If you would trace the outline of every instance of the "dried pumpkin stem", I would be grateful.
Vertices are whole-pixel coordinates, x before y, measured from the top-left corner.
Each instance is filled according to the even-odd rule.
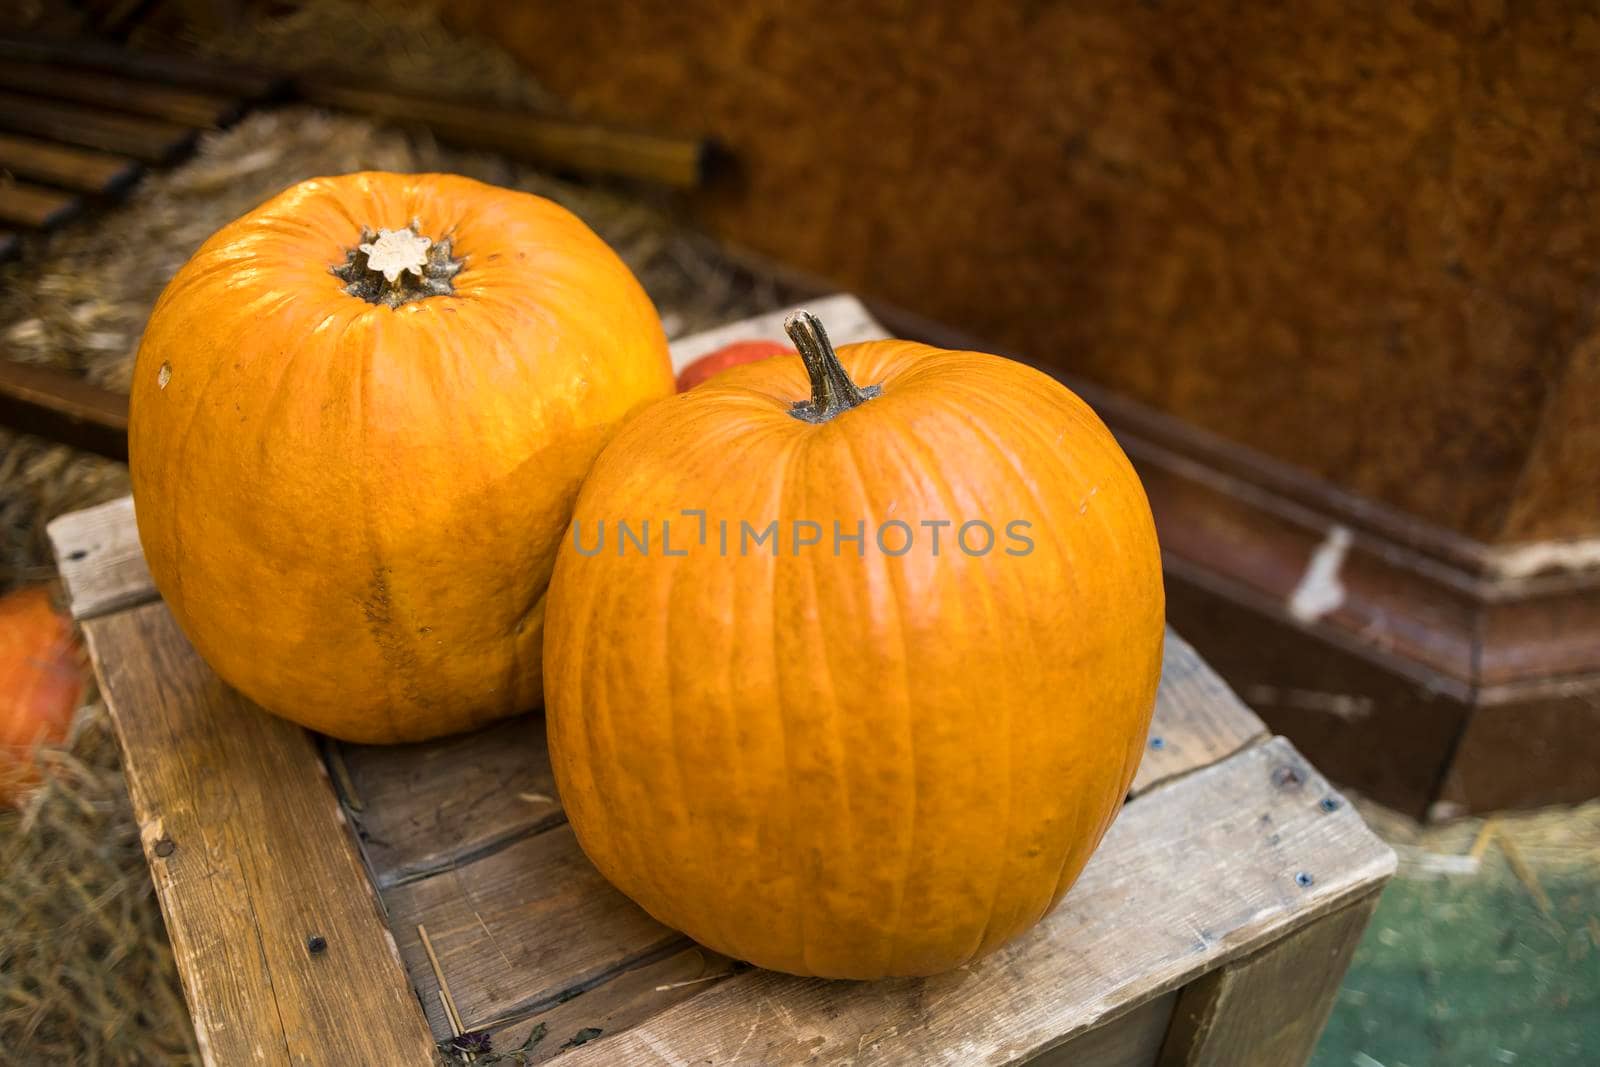
[[[453,278],[463,268],[463,261],[453,258],[451,238],[435,241],[422,234],[420,221],[414,218],[408,227],[398,230],[362,228],[360,244],[348,251],[346,262],[330,267],[330,272],[347,283],[344,292],[372,303],[394,308],[414,300],[453,294]]]
[[[877,396],[881,391],[881,386],[858,387],[843,367],[820,321],[807,311],[799,310],[785,318],[784,328],[802,357],[810,379],[812,399],[793,404],[791,414],[805,422],[822,423]]]

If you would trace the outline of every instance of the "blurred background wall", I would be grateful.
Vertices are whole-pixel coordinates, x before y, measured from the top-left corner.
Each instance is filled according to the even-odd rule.
[[[1600,325],[1594,310],[1600,286],[1600,17],[1593,6],[1558,2],[1232,4],[781,2],[517,4],[462,0],[441,8],[445,18],[498,40],[580,110],[713,131],[741,160],[740,181],[700,205],[717,233],[1088,379],[1423,520],[1488,543],[1574,537],[1600,533]]]

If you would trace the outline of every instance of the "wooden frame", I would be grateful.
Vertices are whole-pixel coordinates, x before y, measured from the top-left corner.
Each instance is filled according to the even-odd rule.
[[[1273,739],[1181,640],[1170,634],[1155,727],[1128,804],[1075,888],[1047,920],[985,960],[932,980],[859,983],[807,980],[741,967],[660,926],[606,884],[581,855],[560,812],[537,715],[425,745],[369,747],[329,742],[261,711],[224,686],[195,655],[155,593],[140,553],[128,499],[57,519],[49,532],[124,748],[130,791],[203,1051],[209,1062],[430,1063],[435,1045],[473,1047],[484,1032],[496,1048],[571,1064],[1012,1062],[1118,1064],[1241,1062],[1291,1064],[1309,1053],[1351,949],[1395,860],[1349,805],[1282,739]],[[841,341],[878,332],[858,303],[844,296],[811,304]],[[1326,952],[1315,981],[1280,982],[1274,968],[1285,953]],[[1280,985],[1275,1010],[1262,1014],[1257,988]],[[738,328],[757,335],[776,327],[776,315]],[[716,339],[678,346],[680,363]]]

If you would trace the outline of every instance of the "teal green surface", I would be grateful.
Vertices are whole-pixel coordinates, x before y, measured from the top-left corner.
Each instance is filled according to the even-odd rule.
[[[1331,1019],[1312,1061],[1314,1067],[1497,1067],[1508,1064],[1556,1067],[1600,1064],[1600,865],[1568,864],[1537,870],[1537,882],[1549,898],[1551,915],[1543,915],[1533,890],[1516,878],[1502,854],[1491,850],[1477,876],[1407,875],[1406,866],[1387,888],[1343,984]]]

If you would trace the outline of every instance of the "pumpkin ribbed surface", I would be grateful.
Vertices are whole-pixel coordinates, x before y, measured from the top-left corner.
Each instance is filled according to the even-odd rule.
[[[645,408],[603,452],[584,487],[552,581],[545,638],[549,750],[562,797],[578,840],[600,871],[659,920],[732,957],[796,974],[851,978],[935,974],[987,953],[1041,918],[1072,884],[1119,808],[1141,755],[1160,672],[1164,605],[1156,531],[1138,478],[1103,424],[1074,394],[1039,372],[997,357],[894,341],[843,347],[838,356],[854,381],[882,392],[818,424],[795,417],[794,405],[812,395],[800,358],[776,358],[727,370],[692,391]],[[989,552],[968,554],[955,540],[960,524],[986,520],[997,540]],[[758,530],[779,519],[778,553],[737,540],[740,521]],[[617,520],[650,525],[650,552],[609,536]],[[820,545],[792,545],[795,519],[819,524]],[[864,520],[864,552],[847,540],[835,555],[834,529],[850,534]],[[897,526],[876,544],[881,525],[898,518],[914,531],[910,550]],[[922,522],[947,520],[937,556]],[[1024,519],[1031,552],[1005,531]],[[719,544],[719,519],[732,521],[726,552]]]
[[[630,409],[673,390],[665,339],[651,303],[620,259],[576,217],[548,200],[451,176],[366,173],[302,182],[215,234],[177,275],[158,301],[138,353],[131,396],[130,463],[141,542],[154,579],[189,639],[223,678],[270,710],[336,736],[359,741],[414,740],[459,730],[539,704],[543,595],[580,481],[600,448]]]

